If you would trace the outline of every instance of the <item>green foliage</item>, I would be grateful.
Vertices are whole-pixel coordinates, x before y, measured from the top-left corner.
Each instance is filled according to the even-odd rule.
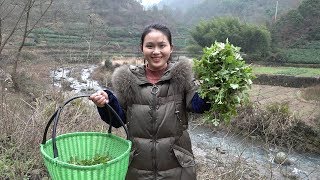
[[[319,49],[310,49],[294,48],[284,49],[284,58],[286,61],[284,62],[291,63],[310,64],[320,64],[320,53]]]
[[[297,69],[289,67],[288,69],[282,70],[279,71],[274,74],[283,75],[293,76],[307,73],[307,69],[298,69],[301,71],[297,71]]]
[[[202,52],[203,48],[204,47],[202,47],[194,41],[195,40],[191,38],[187,43],[188,45],[186,48],[186,49],[189,53],[198,54],[200,53],[198,52]]]
[[[211,109],[206,113],[209,121],[211,121],[214,125],[218,125],[220,120],[221,119],[228,123],[232,117],[237,114],[236,107],[246,101],[248,95],[246,91],[251,87],[253,76],[251,66],[246,65],[239,52],[240,48],[232,45],[227,40],[226,43],[216,42],[209,47],[203,49],[203,55],[200,60],[194,58],[194,70],[200,83],[199,93],[201,97],[211,102]]]
[[[109,155],[100,155],[98,154],[96,155],[92,158],[81,160],[77,157],[70,157],[70,161],[67,162],[70,164],[85,166],[97,165],[98,164],[106,163],[112,159]]]
[[[318,18],[320,15],[320,0],[306,0],[301,3],[299,7],[290,11],[285,15],[280,18],[274,25],[272,29],[273,40],[281,47],[290,47],[300,41],[320,40],[320,27],[319,29],[320,19]]]
[[[136,29],[131,29],[124,27],[115,27],[108,29],[107,34],[109,37],[114,38],[122,38],[126,37],[131,38],[139,38],[140,36],[140,30]]]
[[[242,23],[237,19],[233,18],[215,18],[208,21],[202,21],[191,31],[191,35],[198,44],[203,47],[207,47],[211,45],[215,41],[221,42],[227,39],[233,42],[236,46],[240,46],[245,53],[250,54],[257,54],[260,56],[264,56],[270,51],[271,36],[269,32],[265,27],[261,27],[253,25]]]
[[[308,34],[307,35],[307,40],[318,40],[320,43],[320,26],[312,28]],[[318,46],[318,50],[319,48],[320,46]]]
[[[38,34],[55,34],[56,32],[48,28],[38,28],[36,29],[35,29],[31,32]]]
[[[320,15],[320,0],[304,0],[306,1],[302,1],[301,5],[298,8],[299,12],[301,13],[303,17],[308,18],[306,17],[314,18],[318,18]]]

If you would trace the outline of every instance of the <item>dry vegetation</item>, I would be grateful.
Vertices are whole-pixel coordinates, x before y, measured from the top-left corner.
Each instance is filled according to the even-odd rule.
[[[302,96],[305,100],[309,101],[313,101],[315,103],[320,103],[320,85],[315,86],[306,88],[305,88],[303,92],[302,91]]]

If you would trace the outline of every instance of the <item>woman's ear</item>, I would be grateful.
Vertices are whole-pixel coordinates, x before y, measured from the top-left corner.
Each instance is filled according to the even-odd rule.
[[[173,45],[171,45],[171,49],[170,53],[174,52],[173,51]]]

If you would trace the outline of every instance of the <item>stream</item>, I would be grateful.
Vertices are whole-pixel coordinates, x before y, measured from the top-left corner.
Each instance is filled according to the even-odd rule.
[[[75,77],[71,77],[71,75],[76,74],[72,72],[76,69],[74,68],[59,68],[51,72],[50,76],[53,78],[53,82],[54,86],[61,88],[62,86],[63,81],[70,83],[70,87],[72,92],[76,94],[89,93],[95,92],[103,89],[99,84],[97,81],[91,79],[90,76],[93,71],[96,67],[97,66],[89,66],[89,67],[81,69],[81,72],[80,77],[76,78]]]
[[[198,126],[194,123],[190,123],[189,131],[193,146],[195,157],[199,157],[214,161],[217,157],[217,153],[220,149],[220,155],[222,158],[235,157],[240,157],[248,163],[254,165],[259,173],[264,175],[270,179],[291,179],[314,180],[320,180],[320,154],[299,153],[291,151],[289,153],[285,151],[289,150],[282,150],[287,154],[290,161],[290,165],[281,165],[274,162],[275,155],[281,150],[276,147],[270,148],[264,148],[263,143],[259,143],[257,140],[245,138],[237,135],[229,134],[222,132],[215,132],[203,126]],[[51,77],[53,78],[54,86],[58,87],[62,87],[62,81],[67,81],[75,94],[90,93],[103,89],[98,82],[91,79],[90,75],[97,66],[90,66],[81,70],[81,74],[78,78],[72,77],[74,68],[60,68],[51,72]]]
[[[281,150],[274,148],[267,149],[263,147],[263,144],[256,141],[244,138],[244,136],[228,134],[224,132],[214,132],[210,129],[202,126],[197,126],[194,124],[190,124],[189,130],[192,141],[195,156],[203,156],[209,159],[213,159],[216,158],[216,153],[217,149],[221,149],[225,151],[221,156],[227,158],[231,156],[236,157],[241,157],[251,164],[257,167],[260,173],[270,178],[270,174],[273,173],[273,179],[287,179],[282,174],[286,174],[294,179],[313,180],[320,180],[320,155],[313,154],[292,152],[288,153],[288,159],[293,163],[287,166],[278,164],[274,162],[275,154]]]

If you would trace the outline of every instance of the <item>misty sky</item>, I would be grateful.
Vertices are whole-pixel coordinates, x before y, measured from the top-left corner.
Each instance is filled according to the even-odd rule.
[[[142,0],[142,5],[146,7],[149,6],[153,5],[154,4],[158,3],[162,0]]]

